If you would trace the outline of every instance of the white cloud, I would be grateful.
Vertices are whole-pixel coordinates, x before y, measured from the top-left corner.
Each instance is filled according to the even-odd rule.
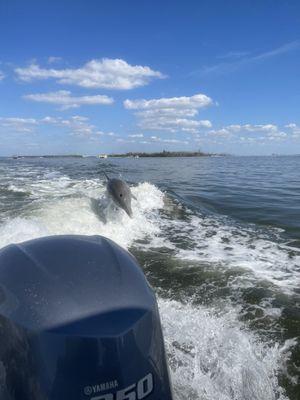
[[[250,142],[275,141],[279,141],[290,138],[292,136],[285,132],[281,128],[276,125],[272,124],[247,124],[241,125],[237,124],[233,124],[221,128],[216,130],[211,130],[206,134],[209,136],[232,140],[236,142],[240,141],[243,142]],[[293,133],[297,127],[294,123],[284,126],[292,129]]]
[[[247,124],[241,125],[237,124],[233,124],[226,127],[227,130],[234,133],[241,132],[275,132],[279,129],[276,125],[272,124],[255,124],[257,125]]]
[[[131,143],[136,143],[136,141],[131,139],[131,140],[126,139],[122,138],[118,138],[117,137],[116,142],[121,143],[126,143],[131,144],[129,143],[133,144]]]
[[[190,133],[194,133],[198,132],[200,128],[209,128],[212,126],[209,120],[194,120],[182,118],[171,118],[161,117],[154,119],[142,119],[138,126],[141,128],[147,130],[168,131],[174,133],[180,131]]]
[[[198,110],[213,104],[212,99],[203,94],[199,94],[189,97],[185,96],[169,98],[131,100],[128,99],[124,101],[124,108],[131,110],[136,110],[136,115],[139,121],[138,125],[141,129],[148,130],[167,131],[175,133],[176,132],[182,132],[197,133],[202,128],[210,128],[212,125],[210,121],[206,120],[196,120],[191,118],[194,117],[198,114]]]
[[[299,139],[300,137],[300,126],[298,126],[298,125],[294,123],[292,123],[285,125],[286,129],[287,127],[291,133],[293,139]]]
[[[188,145],[189,143],[190,142],[176,139],[164,139],[160,137],[156,136],[151,136],[150,139],[153,142],[157,142],[169,144],[183,144]]]
[[[142,134],[131,134],[129,135],[128,136],[128,137],[133,138],[141,138],[145,136]]]
[[[4,79],[5,77],[4,73],[1,71],[0,72],[0,81]]]
[[[58,119],[58,121],[54,124],[60,126],[69,130],[71,135],[80,136],[89,136],[96,132],[96,127],[88,122],[88,121],[84,116],[83,118],[79,116],[74,116],[68,119]]]
[[[147,85],[152,79],[165,77],[161,72],[153,70],[149,66],[131,65],[121,59],[109,59],[105,58],[99,60],[97,59],[89,61],[80,68],[65,68],[67,69],[42,68],[38,65],[34,63],[25,68],[16,68],[15,71],[20,80],[27,82],[39,79],[54,79],[61,84],[66,84],[75,85],[87,88],[94,88],[117,89],[125,90]]]
[[[3,128],[8,131],[13,131],[25,133],[28,133],[33,131],[35,126],[38,125],[38,120],[31,118],[8,117],[7,117],[0,117],[0,127]]]
[[[274,140],[278,141],[288,137],[287,133],[282,131],[277,131],[279,132],[269,133],[268,132],[267,139],[272,140]]]
[[[62,59],[61,57],[51,56],[47,58],[49,59],[47,60],[49,64],[57,63],[63,60]]]
[[[287,128],[291,128],[292,129],[297,128],[297,124],[294,123],[290,123],[284,126]]]
[[[259,125],[255,125],[247,124],[241,126],[241,130],[252,132],[263,132],[270,133],[277,132],[278,128],[276,125],[271,124]]]
[[[197,109],[205,107],[212,104],[212,99],[207,96],[203,94],[199,94],[189,97],[186,96],[170,98],[165,98],[146,100],[125,100],[124,103],[125,108],[130,109],[138,110],[157,109],[189,109]]]
[[[105,95],[78,96],[72,96],[71,91],[61,90],[56,92],[45,93],[31,94],[23,96],[25,99],[37,102],[41,102],[54,104],[61,105],[61,109],[65,110],[67,109],[80,107],[82,105],[97,105],[95,104],[107,105],[112,104],[114,100],[112,98]]]
[[[221,137],[225,138],[229,138],[233,136],[232,132],[226,128],[220,128],[222,129],[213,130],[209,131],[208,134],[210,136]]]
[[[116,136],[116,134],[112,132],[105,132],[101,131],[94,125],[90,123],[88,118],[83,116],[76,115],[69,118],[53,117],[47,117],[40,120],[40,123],[46,123],[50,124],[66,129],[71,135],[84,137],[108,135],[106,136]]]
[[[67,131],[70,135],[74,136],[85,137],[97,136],[101,135],[116,136],[113,132],[106,133],[101,131],[94,125],[90,123],[88,118],[83,116],[76,115],[69,118],[56,117],[52,117],[48,116],[40,119],[30,118],[10,117],[8,118],[0,117],[0,127],[1,131],[7,132],[11,132],[34,133],[39,127],[50,125],[61,128],[63,131]]]
[[[0,117],[0,122],[3,124],[12,124],[17,123],[32,124],[36,124],[37,122],[37,120],[33,118],[29,118],[11,117]]]
[[[213,130],[208,133],[211,135],[220,136],[224,136],[230,137],[234,134],[235,134],[243,132],[255,133],[260,132],[258,133],[274,134],[278,133],[278,128],[276,125],[270,124],[264,124],[266,125],[260,124],[255,125],[249,124],[240,125],[238,124],[232,124],[217,130]]]
[[[198,114],[198,110],[196,109],[188,109],[182,108],[184,109],[174,108],[159,108],[155,109],[152,109],[140,111],[136,112],[135,115],[139,117],[147,118],[168,117],[174,117],[172,116],[180,117],[184,117],[188,118],[190,117],[194,117]]]

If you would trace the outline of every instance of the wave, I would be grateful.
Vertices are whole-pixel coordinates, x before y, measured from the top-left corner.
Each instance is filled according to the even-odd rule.
[[[159,229],[155,223],[155,215],[163,205],[163,194],[154,186],[147,183],[142,183],[131,189],[138,200],[133,200],[134,219],[130,219],[122,210],[116,208],[108,207],[104,186],[99,185],[96,181],[73,182],[66,185],[61,185],[68,180],[64,178],[58,182],[32,183],[30,188],[33,194],[38,197],[38,201],[27,215],[11,219],[0,226],[0,248],[12,242],[18,242],[48,235],[65,234],[102,235],[112,239],[127,249],[136,241],[149,237],[153,237]],[[60,186],[60,190],[53,194],[53,185]],[[105,215],[105,222],[101,218],[101,209]],[[52,193],[52,199],[47,195],[48,191]]]
[[[250,285],[258,279],[267,281],[287,293],[292,293],[300,284],[300,251],[280,241],[280,233],[276,230],[263,231],[254,226],[239,226],[217,217],[196,214],[179,203],[175,203],[164,193],[152,184],[145,182],[131,188],[138,201],[133,200],[134,219],[130,219],[122,210],[109,206],[105,191],[105,184],[97,179],[74,180],[58,171],[44,171],[38,179],[32,180],[32,171],[27,171],[30,177],[26,182],[22,180],[10,185],[15,190],[30,193],[34,204],[23,214],[0,225],[0,246],[15,242],[53,234],[68,234],[103,235],[114,240],[122,246],[128,248],[134,244],[145,249],[154,248],[169,248],[180,259],[193,260],[229,269],[242,269],[246,272],[236,284],[243,285]]]
[[[126,248],[140,248],[146,252],[153,249],[181,260],[199,261],[199,269],[203,263],[221,271],[239,269],[244,271],[230,285],[255,285],[258,280],[266,280],[278,290],[291,294],[298,285],[300,258],[299,250],[287,246],[280,238],[280,233],[274,230],[268,232],[259,230],[254,226],[241,226],[224,219],[195,212],[176,202],[154,185],[145,182],[131,188],[137,199],[132,203],[134,216],[131,220],[124,212],[110,204],[105,192],[105,183],[96,179],[72,179],[58,171],[49,171],[40,171],[35,179],[32,171],[27,171],[27,175],[14,180],[14,188],[20,188],[30,194],[32,201],[17,217],[8,219],[0,224],[0,246],[44,236],[59,234],[104,235]],[[230,304],[220,313],[213,307],[166,299],[166,292],[164,297],[158,296],[168,355],[171,367],[176,400],[206,399],[235,400],[286,400],[286,396],[278,381],[278,376],[285,367],[295,341],[289,340],[281,344],[270,341],[264,341],[240,321],[240,311],[238,306]],[[279,319],[281,310],[270,307],[264,308]]]
[[[262,342],[253,332],[246,330],[238,320],[238,314],[236,309],[231,308],[218,314],[204,307],[181,303],[160,298],[159,304],[163,322],[166,346],[172,373],[172,379],[174,386],[175,398],[179,400],[191,400],[195,399],[212,400],[254,400],[287,400],[286,396],[278,381],[278,375],[284,371],[292,349],[295,344],[295,340],[288,340],[281,345]]]

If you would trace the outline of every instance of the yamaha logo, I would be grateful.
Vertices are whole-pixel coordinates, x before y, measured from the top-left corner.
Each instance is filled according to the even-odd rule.
[[[93,394],[94,394],[111,389],[114,389],[118,387],[118,383],[117,380],[112,381],[90,386],[86,386],[84,389],[84,393],[89,396]]]
[[[153,382],[153,377],[151,373],[150,373],[141,379],[137,382],[123,389],[104,394],[98,394],[104,391],[111,389],[118,389],[118,381],[116,380],[99,384],[87,386],[83,390],[85,395],[89,396],[89,400],[140,400],[144,399],[153,392],[154,385]]]

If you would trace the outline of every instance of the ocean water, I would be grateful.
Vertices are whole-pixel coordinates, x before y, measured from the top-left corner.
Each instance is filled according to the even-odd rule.
[[[109,159],[88,158],[28,158],[15,160],[0,158],[0,248],[10,243],[53,234],[100,234],[112,239],[129,250],[137,257],[148,279],[157,293],[175,396],[176,400],[286,400],[300,399],[300,173],[300,157],[233,157]],[[122,210],[113,211],[106,200],[104,170],[109,176],[121,177],[129,182],[137,199],[133,201],[134,218],[130,220]]]

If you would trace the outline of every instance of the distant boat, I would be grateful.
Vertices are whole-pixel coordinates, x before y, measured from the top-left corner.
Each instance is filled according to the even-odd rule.
[[[97,157],[99,158],[106,159],[109,157],[105,154],[102,154]]]
[[[139,158],[139,155],[135,155],[134,158]]]

